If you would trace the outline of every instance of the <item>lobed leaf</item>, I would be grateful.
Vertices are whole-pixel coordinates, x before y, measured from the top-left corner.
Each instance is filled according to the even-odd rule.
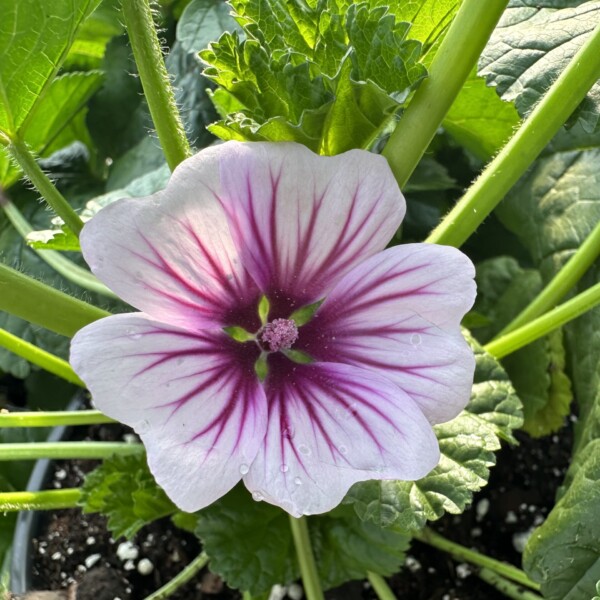
[[[122,536],[129,539],[145,525],[159,518],[175,513],[177,509],[167,497],[163,490],[157,485],[147,466],[144,453],[130,456],[115,456],[106,460],[98,467],[86,476],[82,491],[80,503],[84,513],[100,512],[108,517],[108,526],[115,539]]]
[[[211,570],[221,575],[231,587],[246,590],[255,595],[267,593],[275,583],[290,583],[299,577],[296,554],[289,524],[289,516],[278,508],[262,502],[255,502],[245,488],[238,486],[214,504],[198,513],[197,533],[211,559]],[[340,506],[328,514],[312,516],[307,520],[321,583],[326,590],[352,579],[363,579],[367,570],[389,576],[400,568],[410,539],[407,535],[395,529],[383,529],[372,523],[362,522],[350,507]]]
[[[462,413],[451,421],[434,427],[440,445],[441,457],[438,466],[425,477],[415,482],[393,481],[372,481],[354,484],[343,503],[351,504],[361,519],[372,522],[384,527],[394,526],[409,531],[419,530],[430,520],[438,519],[446,512],[457,514],[463,511],[471,501],[474,493],[486,485],[489,475],[489,467],[495,464],[495,453],[500,447],[501,440],[515,442],[511,432],[522,425],[521,404],[505,372],[499,363],[482,349],[476,341],[469,337],[469,341],[475,353],[476,361],[475,378],[470,402]]]

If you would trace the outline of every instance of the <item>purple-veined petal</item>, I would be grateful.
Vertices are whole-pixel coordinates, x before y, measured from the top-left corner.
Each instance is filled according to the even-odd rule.
[[[288,303],[302,304],[322,298],[341,277],[364,259],[384,249],[401,222],[405,211],[404,199],[384,158],[365,151],[353,150],[334,157],[317,156],[302,145],[290,143],[237,143],[230,152],[222,152],[221,163],[222,202],[228,214],[236,242],[241,251],[244,264],[259,286],[276,305],[279,298]]]
[[[301,329],[300,339],[295,347],[307,352],[317,360],[346,363],[375,370],[395,383],[417,403],[432,423],[446,422],[456,416],[469,400],[475,366],[474,355],[460,332],[460,321],[475,299],[474,267],[466,256],[454,248],[427,244],[409,244],[391,248],[367,260],[345,276],[327,298],[311,322]]]
[[[132,427],[140,436],[146,448],[149,467],[158,482],[177,506],[191,512],[208,505],[231,489],[242,477],[256,456],[266,431],[267,407],[265,394],[254,373],[253,365],[258,353],[254,345],[236,343],[220,332],[196,333],[160,323],[143,314],[135,313],[112,316],[95,322],[79,331],[72,341],[71,363],[92,393],[94,405],[104,413]]]
[[[266,382],[269,411],[269,423],[264,443],[243,482],[256,499],[262,499],[279,506],[295,516],[326,512],[339,504],[350,487],[356,482],[372,479],[391,479],[414,480],[426,475],[439,461],[439,450],[437,440],[429,423],[415,403],[392,383],[374,372],[342,364],[326,363],[296,365],[279,355],[272,357],[271,370]]]
[[[219,187],[219,157],[227,153],[227,145],[217,148],[208,148],[182,163],[174,172],[166,188],[150,197],[120,200],[104,208],[84,226],[81,236],[82,253],[94,274],[122,298],[136,308],[162,321],[195,330],[226,325],[258,327],[259,323],[252,318],[259,293],[240,261],[239,253],[234,244],[226,216],[214,193]]]

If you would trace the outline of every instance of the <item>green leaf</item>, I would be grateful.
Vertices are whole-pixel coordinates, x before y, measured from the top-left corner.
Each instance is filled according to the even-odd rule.
[[[564,426],[565,417],[569,414],[572,397],[570,381],[565,372],[565,353],[562,333],[559,329],[504,358],[502,362],[523,404],[524,414],[524,430],[536,437],[550,434]],[[477,264],[477,277],[478,297],[474,308],[477,312],[487,316],[490,322],[475,333],[482,342],[487,342],[498,333],[536,297],[543,287],[540,273],[534,269],[523,269],[513,257],[498,257]]]
[[[597,513],[586,510],[575,511],[568,508],[572,499],[577,498],[582,507],[590,508],[584,495],[593,503],[597,495],[588,491],[584,493],[584,486],[598,489],[597,442],[600,435],[600,308],[594,308],[564,327],[565,343],[579,418],[575,426],[574,460],[562,490],[566,502],[560,501],[548,517],[547,523],[535,533],[527,549],[526,567],[530,575],[539,581],[552,599],[592,597],[598,576],[592,582],[581,576],[589,569],[593,573],[597,566],[592,562],[586,544],[587,534],[597,528]],[[530,253],[546,282],[561,268],[600,220],[600,176],[597,166],[600,159],[600,134],[590,135],[580,123],[567,132],[560,133],[505,200],[499,212],[504,223],[517,234]],[[578,285],[576,291],[582,291],[600,280],[600,265],[594,264]],[[577,523],[568,520],[568,514],[577,516]]]
[[[92,14],[87,18],[79,29],[64,64],[64,68],[91,69],[99,68],[105,53],[108,42],[114,37],[122,33],[124,29],[120,15],[120,0],[102,0],[100,4]]]
[[[597,590],[596,583],[600,578],[600,522],[597,517],[600,512],[600,440],[593,440],[577,456],[570,471],[574,473],[567,491],[558,502],[542,526],[535,530],[527,545],[524,556],[524,566],[529,575],[535,580],[541,582],[543,596],[548,600],[579,600],[591,598]]]
[[[600,1],[576,2],[565,0],[557,0],[538,8],[540,3],[532,3],[535,8],[520,3],[507,9],[484,51],[480,61],[480,73],[493,85],[504,100],[513,101],[521,116],[527,115],[589,37],[600,17]],[[600,116],[600,84],[596,83],[580,106],[573,120],[578,118],[586,131],[596,130]]]
[[[481,160],[487,160],[498,152],[505,142],[510,138],[520,121],[519,115],[513,104],[502,100],[498,95],[495,89],[487,86],[484,78],[480,77],[473,71],[461,90],[444,119],[443,126],[452,136],[455,140]]]
[[[208,66],[204,73],[226,92],[212,97],[218,112],[227,117],[210,127],[211,132],[224,139],[281,141],[294,140],[324,154],[335,154],[353,147],[367,147],[380,134],[394,112],[401,106],[400,102],[425,77],[426,69],[419,63],[421,43],[408,38],[410,25],[397,19],[387,8],[365,2],[357,4],[323,0],[317,3],[283,2],[279,0],[233,1],[234,12],[247,37],[242,41],[237,32],[225,34],[199,55]]]
[[[343,502],[352,505],[361,519],[386,527],[393,526],[409,531],[419,530],[430,520],[438,519],[446,512],[459,515],[472,500],[473,493],[485,486],[489,476],[489,467],[495,464],[495,453],[500,447],[501,440],[515,442],[511,432],[522,425],[521,404],[505,372],[497,361],[485,352],[470,336],[469,341],[475,353],[476,361],[475,379],[470,402],[462,413],[452,421],[433,427],[440,443],[441,457],[439,465],[425,477],[415,482],[393,481],[373,481],[355,484]]]
[[[26,241],[29,246],[36,249],[64,251],[71,251],[80,252],[81,250],[77,236],[72,231],[70,228],[64,226],[58,229],[43,230],[32,232],[27,235]]]
[[[0,0],[0,54],[2,58],[0,66],[0,130],[12,135],[17,133],[38,100],[43,96],[66,56],[80,25],[98,4],[99,0],[73,0],[69,2],[48,3],[41,0]]]
[[[131,456],[116,456],[103,462],[103,464],[87,475],[82,489],[83,493],[80,502],[84,513],[100,512],[108,517],[108,527],[115,538],[123,536],[129,539],[145,525],[159,518],[172,514],[177,510],[161,488],[157,485],[147,466],[145,454]]]
[[[196,531],[211,559],[211,569],[223,577],[231,587],[247,590],[254,596],[268,592],[275,583],[290,583],[299,577],[296,554],[289,525],[289,515],[278,508],[263,502],[255,502],[245,488],[239,486],[200,513]],[[311,516],[308,520],[310,535],[322,585],[327,590],[351,579],[363,579],[367,570],[388,576],[400,569],[409,540],[406,534],[394,529],[382,529],[375,524],[362,522],[350,507],[341,506],[326,515]]]
[[[210,42],[217,40],[224,31],[230,31],[239,30],[239,27],[230,14],[230,6],[221,0],[192,0],[185,8],[177,25],[176,37],[186,52],[196,53],[207,47]]]

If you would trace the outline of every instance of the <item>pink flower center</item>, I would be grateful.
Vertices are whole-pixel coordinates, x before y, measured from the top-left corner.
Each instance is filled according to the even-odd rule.
[[[291,348],[298,338],[298,329],[296,323],[290,319],[278,318],[265,325],[259,336],[261,341],[269,351],[274,352]]]

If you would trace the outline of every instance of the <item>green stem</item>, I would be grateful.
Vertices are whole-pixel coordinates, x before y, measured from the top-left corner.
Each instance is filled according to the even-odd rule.
[[[100,424],[116,422],[113,419],[96,410],[82,410],[80,411],[47,411],[25,412],[4,412],[0,411],[0,428],[35,427],[45,427],[68,426]]]
[[[523,571],[513,566],[494,559],[455,543],[445,538],[428,528],[427,527],[413,536],[420,541],[448,553],[455,559],[461,561],[467,561],[478,566],[490,569],[506,577],[535,590],[539,590],[540,586],[536,583],[530,580]]]
[[[379,600],[398,600],[394,594],[383,577],[380,575],[372,572],[368,572],[367,577],[373,588]]]
[[[125,456],[144,453],[144,445],[121,442],[96,442],[84,441],[82,442],[44,442],[22,443],[6,443],[0,444],[0,461],[51,459],[105,459],[117,455]]]
[[[526,171],[584,98],[587,92],[600,76],[600,25],[598,25],[590,37],[514,135],[450,212],[425,241],[458,247],[464,243]]]
[[[324,597],[310,540],[306,517],[297,518],[290,516],[290,524],[304,588],[308,600],[324,600]]]
[[[600,254],[600,221],[581,246],[573,255],[538,296],[495,337],[498,338],[511,332],[546,312],[558,303],[579,280]]]
[[[0,346],[53,374],[82,387],[86,387],[73,370],[68,362],[16,336],[1,328],[0,329]]]
[[[77,237],[83,227],[83,223],[81,219],[43,171],[36,161],[34,156],[25,142],[14,136],[8,149],[33,185],[57,214],[73,232]]]
[[[58,252],[51,250],[39,250],[32,248],[38,256],[57,272],[68,280],[84,288],[107,297],[116,298],[118,297],[96,278],[92,273],[69,260]],[[0,190],[0,204],[11,223],[22,237],[26,240],[28,234],[34,231],[33,227],[28,222],[14,204],[3,197]]]
[[[209,557],[203,552],[190,563],[179,573],[172,579],[163,586],[153,593],[147,596],[145,600],[163,600],[173,594],[184,585],[194,578],[194,577],[201,569],[205,567],[209,560]]]
[[[499,359],[527,345],[533,341],[544,336],[548,333],[581,315],[600,303],[600,282],[570,300],[558,306],[549,312],[529,323],[507,334],[502,336],[487,344],[484,348],[491,355]]]
[[[529,591],[499,575],[495,572],[486,568],[482,568],[476,573],[481,579],[494,587],[506,596],[514,600],[543,600],[542,597]]]
[[[507,4],[509,0],[464,0],[430,64],[428,78],[420,85],[383,151],[401,188],[403,188],[429,145],[450,107],[470,74]]]
[[[148,0],[122,0],[122,12],[147,102],[162,147],[169,166],[171,170],[192,154],[177,107],[174,94],[166,68]]]
[[[28,510],[51,510],[76,507],[81,496],[81,490],[78,488],[66,488],[58,490],[30,491],[0,493],[0,512],[10,512]]]
[[[96,320],[111,315],[108,312],[59,291],[0,263],[0,309],[11,314],[65,336],[70,337],[84,326]]]

